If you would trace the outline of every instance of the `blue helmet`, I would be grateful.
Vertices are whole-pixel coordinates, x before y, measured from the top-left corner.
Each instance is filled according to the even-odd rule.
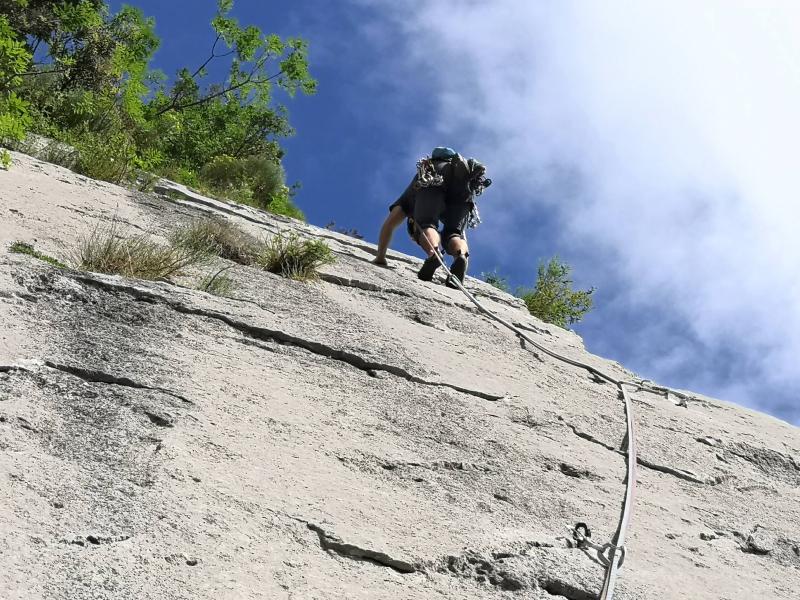
[[[449,160],[457,155],[457,152],[453,149],[449,147],[437,147],[432,150],[431,156],[432,159],[445,160]]]

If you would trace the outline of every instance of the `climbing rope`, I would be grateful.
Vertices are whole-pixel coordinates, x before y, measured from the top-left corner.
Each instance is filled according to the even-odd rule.
[[[627,468],[626,475],[626,489],[620,519],[612,543],[601,545],[589,543],[589,529],[583,523],[576,525],[573,535],[580,548],[581,543],[598,551],[606,566],[606,570],[600,600],[612,600],[618,571],[624,561],[626,552],[624,544],[632,507],[636,476],[636,451],[632,407],[626,384],[638,389],[642,385],[617,379],[592,366],[556,353],[536,342],[512,324],[493,313],[479,302],[448,269],[438,248],[434,248],[422,230],[418,238],[425,241],[446,273],[447,277],[478,309],[481,313],[512,331],[518,338],[544,353],[558,360],[579,368],[585,369],[595,376],[610,382],[618,387],[619,393],[624,402],[626,419],[626,435],[625,439]],[[585,528],[585,532],[580,531],[581,527]]]

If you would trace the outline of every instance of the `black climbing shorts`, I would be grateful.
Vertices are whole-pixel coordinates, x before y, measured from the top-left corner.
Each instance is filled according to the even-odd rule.
[[[416,192],[413,186],[416,179],[416,177],[407,187],[398,199],[389,206],[390,213],[395,207],[399,206],[407,217],[413,217]]]
[[[455,237],[466,239],[465,233],[472,205],[472,201],[449,201],[445,190],[441,187],[428,187],[417,189],[413,187],[416,181],[416,176],[403,192],[399,198],[389,206],[389,211],[399,206],[405,215],[410,218],[410,226],[409,233],[413,239],[418,242],[414,221],[422,228],[430,227],[439,230],[439,222],[443,225],[441,233],[444,243]]]
[[[446,206],[445,192],[443,188],[439,187],[425,187],[416,191],[415,197],[413,217],[415,221],[421,229],[431,228],[438,229],[440,216],[444,213]]]
[[[446,244],[452,238],[456,238],[466,239],[466,230],[470,213],[472,206],[472,202],[461,202],[446,206],[444,213],[440,218],[443,224],[442,235],[443,242]]]
[[[429,228],[439,229],[439,222],[442,224],[441,236],[444,243],[455,237],[465,239],[465,231],[472,206],[471,202],[461,202],[447,203],[444,189],[437,187],[429,187],[418,190],[416,194],[413,218],[421,229]]]

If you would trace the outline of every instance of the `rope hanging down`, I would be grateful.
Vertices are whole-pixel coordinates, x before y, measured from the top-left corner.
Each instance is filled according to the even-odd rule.
[[[478,309],[481,313],[512,331],[519,338],[544,353],[558,360],[582,369],[617,386],[621,397],[624,401],[626,418],[626,436],[625,440],[627,469],[626,476],[626,490],[619,522],[612,543],[602,546],[602,555],[607,565],[600,600],[612,600],[617,575],[625,557],[625,539],[632,507],[636,476],[636,451],[632,407],[626,384],[639,389],[639,384],[619,380],[590,365],[569,358],[552,351],[532,339],[512,324],[498,316],[486,308],[466,289],[458,278],[453,276],[443,260],[438,248],[434,248],[422,230],[418,238],[424,239],[444,270],[448,279],[456,285]],[[578,535],[582,535],[576,526],[575,530]],[[587,536],[582,536],[585,542]],[[604,555],[607,550],[608,556]]]

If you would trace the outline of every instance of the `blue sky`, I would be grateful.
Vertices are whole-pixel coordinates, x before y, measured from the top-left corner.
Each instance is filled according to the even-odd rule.
[[[412,177],[415,159],[437,145],[448,145],[485,162],[495,183],[480,202],[484,225],[471,233],[472,275],[495,269],[509,277],[513,286],[533,284],[538,260],[557,254],[573,266],[576,286],[596,286],[595,309],[576,328],[589,349],[660,382],[737,402],[800,424],[800,237],[794,231],[800,219],[798,152],[800,136],[800,11],[792,2],[770,1],[755,9],[743,0],[677,1],[664,6],[618,0],[574,2],[371,0],[237,0],[233,16],[269,31],[308,39],[312,72],[319,82],[319,94],[287,101],[296,136],[285,142],[288,178],[303,183],[297,202],[313,224],[355,228],[373,242],[388,207]],[[162,43],[154,64],[167,73],[202,62],[213,38],[208,23],[216,8],[213,0],[153,1],[130,1],[155,18]],[[416,250],[399,231],[393,248],[415,254]]]

